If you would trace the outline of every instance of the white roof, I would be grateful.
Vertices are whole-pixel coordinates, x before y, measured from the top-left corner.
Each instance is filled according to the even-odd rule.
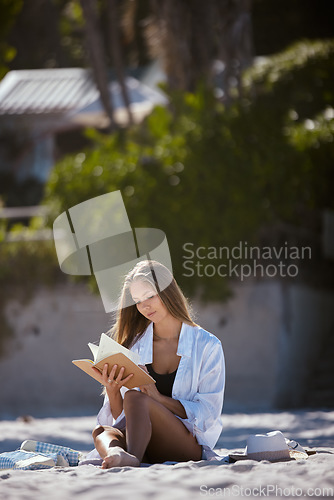
[[[104,113],[103,107],[100,101],[99,93],[97,89],[90,70],[79,68],[66,68],[56,69],[23,70],[17,70],[9,72],[0,83],[0,115],[29,115],[66,114],[83,116],[94,115]],[[156,104],[167,104],[167,99],[164,94],[141,83],[136,78],[126,77],[126,84],[131,108],[134,113],[150,109]],[[120,85],[116,82],[111,82],[109,86],[110,96],[115,110],[124,111],[124,104],[121,92]]]
[[[45,114],[64,113],[79,108],[88,104],[98,97],[98,92],[89,70],[78,68],[66,68],[61,69],[18,70],[9,72],[0,83],[0,115]]]

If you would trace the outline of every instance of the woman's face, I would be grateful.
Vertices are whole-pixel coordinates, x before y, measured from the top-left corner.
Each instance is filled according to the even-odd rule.
[[[168,310],[162,302],[159,296],[153,286],[149,282],[143,281],[134,281],[130,286],[130,291],[132,298],[136,304],[137,309],[140,313],[152,322],[157,323],[168,316],[169,314]]]

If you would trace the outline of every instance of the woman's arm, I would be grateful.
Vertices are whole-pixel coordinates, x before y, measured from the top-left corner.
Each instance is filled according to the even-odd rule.
[[[155,384],[149,384],[140,386],[140,391],[148,395],[158,402],[162,404],[176,415],[182,418],[187,418],[187,415],[183,406],[179,401],[170,397],[161,394],[157,389]]]
[[[148,395],[171,411],[176,415],[182,418],[187,418],[187,415],[183,406],[179,401],[170,397],[164,395],[159,392],[155,384],[149,384],[143,385],[139,387],[140,391]],[[138,365],[148,373],[147,367],[144,365]]]
[[[187,418],[187,415],[183,406],[179,401],[170,397],[163,395],[159,394],[161,396],[159,400],[161,404],[162,404],[176,415],[182,418]]]
[[[101,378],[100,382],[105,386],[107,395],[109,400],[110,410],[113,418],[116,420],[123,410],[123,400],[122,396],[120,392],[120,388],[134,375],[132,374],[128,375],[125,379],[122,379],[124,371],[124,367],[121,367],[118,375],[115,380],[115,376],[117,365],[114,364],[108,378],[108,364],[105,364],[101,375],[98,369],[94,369],[100,374]],[[111,380],[111,382],[108,381]]]

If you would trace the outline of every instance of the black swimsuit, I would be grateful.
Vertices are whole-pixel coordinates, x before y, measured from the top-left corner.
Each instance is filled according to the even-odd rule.
[[[159,374],[154,371],[152,367],[152,364],[146,364],[149,374],[153,377],[156,382],[156,386],[159,392],[164,395],[170,397],[172,397],[172,389],[177,370],[169,374]]]

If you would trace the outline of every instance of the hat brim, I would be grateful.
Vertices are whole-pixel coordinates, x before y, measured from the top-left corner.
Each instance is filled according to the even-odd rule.
[[[253,457],[243,453],[238,453],[228,454],[230,463],[234,463],[240,460],[257,460],[255,461],[267,460],[271,462],[277,462],[295,460],[303,459],[307,459],[309,455],[317,454],[315,450],[305,450],[305,453],[298,451],[293,450],[289,450],[289,457],[283,457],[275,459],[269,459],[265,457],[261,458],[261,459]]]

